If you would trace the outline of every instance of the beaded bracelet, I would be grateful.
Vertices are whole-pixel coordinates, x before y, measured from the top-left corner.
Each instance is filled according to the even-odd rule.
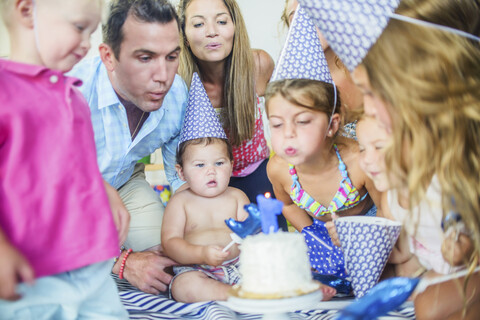
[[[122,261],[119,272],[119,279],[123,279],[124,278],[123,275],[125,265],[126,261],[126,260],[128,256],[133,250],[131,249],[132,248],[128,249],[123,258]]]
[[[126,249],[123,245],[120,247],[119,254],[119,255],[114,258],[114,264],[118,261],[124,250],[126,250]]]

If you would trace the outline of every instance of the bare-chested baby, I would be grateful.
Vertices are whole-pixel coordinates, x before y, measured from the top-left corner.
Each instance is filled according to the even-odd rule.
[[[178,301],[191,302],[214,300],[226,300],[228,291],[232,285],[238,283],[239,275],[237,270],[239,251],[237,245],[231,246],[226,253],[222,251],[225,246],[231,242],[230,230],[225,223],[226,219],[232,218],[241,221],[245,220],[248,214],[242,207],[250,202],[247,197],[241,190],[228,186],[233,166],[233,158],[230,145],[226,140],[218,138],[201,138],[186,141],[180,144],[177,153],[177,163],[176,168],[180,178],[188,183],[189,188],[176,193],[170,200],[165,210],[162,228],[162,244],[165,254],[182,265],[174,267],[175,276],[170,285],[170,291],[173,298]]]

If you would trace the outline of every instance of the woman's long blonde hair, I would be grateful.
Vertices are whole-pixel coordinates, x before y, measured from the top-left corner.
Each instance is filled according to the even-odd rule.
[[[222,106],[224,126],[230,141],[234,145],[240,145],[242,141],[252,138],[254,132],[256,108],[255,75],[255,66],[252,52],[246,27],[238,5],[235,0],[223,0],[231,16],[235,29],[232,51],[225,61],[225,76],[223,89]],[[194,72],[197,72],[202,77],[197,61],[191,50],[187,45],[187,40],[185,34],[185,14],[188,6],[192,0],[180,0],[178,7],[178,11],[181,27],[181,51],[180,58],[179,73],[189,86]]]
[[[372,87],[387,103],[392,120],[393,144],[386,152],[386,161],[387,169],[398,177],[403,185],[408,187],[411,207],[424,196],[434,174],[438,177],[442,190],[444,213],[452,210],[459,213],[472,233],[477,253],[480,248],[480,61],[479,44],[468,39],[448,32],[391,19],[388,25],[363,62]],[[404,7],[400,5],[396,12],[401,13]]]

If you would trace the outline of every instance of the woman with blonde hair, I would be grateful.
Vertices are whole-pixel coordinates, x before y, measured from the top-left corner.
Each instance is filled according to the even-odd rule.
[[[416,296],[414,301],[417,319],[475,319],[480,311],[480,293],[477,289],[480,285],[480,274],[478,270],[478,259],[480,247],[480,56],[478,39],[466,36],[461,31],[478,33],[478,2],[472,0],[452,3],[458,10],[452,11],[438,10],[437,4],[432,1],[416,1],[408,0],[400,3],[395,13],[405,16],[426,20],[437,24],[427,26],[392,18],[380,37],[354,72],[354,78],[364,92],[364,103],[366,114],[375,115],[392,136],[393,142],[385,154],[387,169],[408,189],[410,209],[423,199],[433,179],[438,180],[441,190],[443,213],[445,218],[451,212],[457,212],[467,229],[475,248],[463,257],[463,264],[470,270],[466,275],[427,287],[425,291]],[[442,29],[438,24],[455,27],[458,31]],[[468,17],[459,22],[458,16]]]
[[[385,160],[390,179],[406,189],[408,198],[405,204],[410,213],[411,220],[414,207],[424,199],[431,186],[436,184],[439,199],[434,205],[441,207],[439,221],[443,220],[444,234],[442,253],[452,265],[466,267],[464,271],[437,278],[427,287],[424,281],[414,298],[416,319],[477,319],[480,312],[480,276],[478,259],[480,251],[480,94],[479,14],[480,6],[478,0],[414,0],[369,2],[369,11],[353,0],[339,0],[336,6],[330,6],[328,0],[299,0],[300,4],[305,4],[322,32],[348,69],[353,72],[353,78],[363,93],[365,114],[375,117],[391,136],[392,142],[385,150]],[[343,17],[344,29],[353,32],[338,32],[337,20],[330,17]],[[473,243],[474,250],[468,247]]]
[[[188,85],[194,72],[198,73],[212,104],[219,114],[230,142],[233,146],[234,166],[230,185],[239,188],[247,194],[251,202],[256,202],[256,196],[267,192],[274,193],[266,173],[266,166],[270,152],[265,136],[262,115],[264,108],[263,94],[273,71],[274,65],[272,58],[265,51],[251,49],[246,27],[239,6],[235,0],[180,0],[178,7],[178,12],[181,24],[182,48],[179,72]],[[281,217],[281,226],[286,227],[285,219]]]

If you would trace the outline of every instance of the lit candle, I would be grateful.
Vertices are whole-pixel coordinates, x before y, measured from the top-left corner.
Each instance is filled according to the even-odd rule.
[[[257,195],[257,204],[261,215],[261,219],[262,229],[263,233],[267,234],[278,231],[277,215],[279,215],[282,213],[283,203],[276,199],[270,198],[270,193],[266,193],[265,195]]]

